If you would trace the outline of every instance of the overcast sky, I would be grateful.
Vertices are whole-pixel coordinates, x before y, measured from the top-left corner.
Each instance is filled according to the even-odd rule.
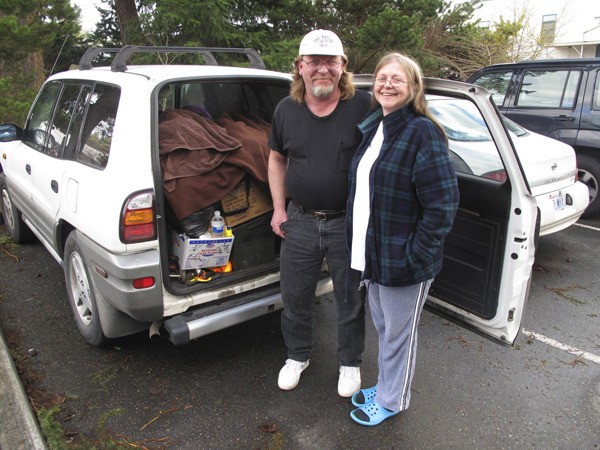
[[[81,18],[81,23],[83,31],[90,31],[94,29],[96,23],[100,20],[100,16],[95,7],[97,5],[101,5],[100,1],[96,0],[71,0],[72,4],[76,5],[80,7],[82,11]]]

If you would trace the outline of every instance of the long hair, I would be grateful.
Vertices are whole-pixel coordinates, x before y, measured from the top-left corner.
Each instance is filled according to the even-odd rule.
[[[430,111],[426,100],[422,73],[421,69],[417,62],[408,56],[397,52],[390,52],[382,57],[375,68],[374,77],[375,79],[383,66],[394,62],[398,63],[405,73],[407,77],[408,86],[410,91],[410,99],[408,103],[412,103],[412,107],[415,114],[419,116],[424,116],[431,120],[435,126],[439,129],[447,144],[447,137],[443,127]],[[372,98],[374,104],[379,105],[374,94]]]
[[[292,100],[298,103],[302,103],[306,89],[305,86],[304,81],[298,70],[298,63],[304,55],[300,55],[295,59],[292,74],[293,78],[290,89],[290,96]],[[343,62],[342,65],[342,74],[339,83],[341,94],[340,100],[346,100],[352,98],[355,92],[355,87],[352,76],[352,73],[346,70],[347,60],[346,58],[342,57]]]

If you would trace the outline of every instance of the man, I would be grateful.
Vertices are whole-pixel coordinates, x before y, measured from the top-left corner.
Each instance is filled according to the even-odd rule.
[[[282,390],[291,390],[297,386],[302,372],[308,366],[312,347],[313,319],[313,306],[318,278],[325,258],[333,281],[337,307],[338,358],[340,363],[338,390],[339,396],[350,397],[361,388],[360,366],[364,344],[364,293],[359,292],[360,272],[350,270],[344,227],[349,165],[360,140],[357,124],[369,110],[370,94],[355,90],[351,74],[346,71],[347,60],[341,41],[335,33],[327,30],[313,30],[302,39],[294,67],[290,96],[282,100],[275,110],[270,138],[269,181],[273,201],[274,211],[271,223],[273,231],[283,239],[280,257],[281,289],[284,307],[282,314],[282,331],[288,351],[288,359],[279,374],[278,385]],[[286,198],[290,199],[286,209]]]

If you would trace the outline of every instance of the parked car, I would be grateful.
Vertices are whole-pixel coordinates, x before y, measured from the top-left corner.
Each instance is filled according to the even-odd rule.
[[[525,61],[517,63],[492,65],[481,69],[471,76],[467,81],[487,88],[498,107],[503,114],[527,129],[564,142],[574,148],[577,156],[579,172],[578,178],[589,187],[590,203],[583,217],[597,216],[600,212],[600,201],[597,201],[600,173],[600,58],[582,58],[576,59]]]
[[[145,330],[153,337],[165,332],[176,345],[282,308],[279,286],[279,240],[270,230],[269,194],[261,180],[270,122],[276,104],[289,92],[290,75],[266,70],[257,53],[248,49],[175,48],[126,46],[120,49],[91,49],[81,58],[79,69],[52,75],[40,89],[23,127],[12,124],[0,125],[0,181],[2,216],[13,241],[24,244],[34,234],[64,270],[68,298],[78,330],[88,343],[99,346],[114,338]],[[534,258],[538,209],[503,121],[485,89],[458,82],[427,79],[427,92],[472,102],[474,112],[485,125],[506,174],[499,180],[459,171],[460,207],[452,230],[446,239],[444,267],[430,291],[429,304],[506,343],[514,343],[519,331]],[[231,232],[217,238],[207,234],[205,224],[214,208],[227,212]],[[229,60],[239,53],[250,59],[250,68],[222,65],[216,56],[221,51]],[[149,58],[165,53],[179,61],[190,57],[191,65],[150,64]],[[324,272],[316,295],[332,291],[331,279]],[[93,67],[98,55],[113,54],[110,67]],[[141,53],[145,64],[130,64]]]
[[[506,117],[504,121],[511,136],[531,190],[540,211],[540,235],[547,235],[563,229],[577,222],[588,206],[589,198],[587,186],[577,180],[577,168],[575,154],[570,146],[559,141],[528,131]],[[430,109],[443,126],[449,139],[449,147],[456,171],[504,181],[506,180],[506,172],[487,128],[480,115],[471,102],[464,100],[438,96],[427,96]]]

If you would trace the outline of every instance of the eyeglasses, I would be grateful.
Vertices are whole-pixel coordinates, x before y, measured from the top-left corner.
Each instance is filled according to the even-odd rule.
[[[408,82],[403,80],[399,77],[394,77],[390,78],[386,77],[379,77],[375,79],[375,84],[379,86],[384,86],[388,81],[393,86],[398,87]]]
[[[301,60],[312,70],[316,70],[320,69],[323,65],[325,65],[327,69],[331,70],[335,69],[339,67],[341,63],[341,61],[329,60],[324,61],[320,60],[315,60],[307,61],[303,59]]]

